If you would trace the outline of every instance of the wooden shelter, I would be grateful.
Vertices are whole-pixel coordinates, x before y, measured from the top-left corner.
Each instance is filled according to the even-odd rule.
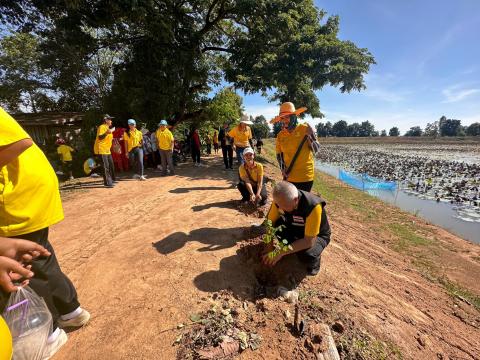
[[[43,112],[39,113],[24,113],[11,115],[25,130],[38,145],[43,145],[59,137],[66,139],[71,139],[80,133],[84,114],[79,112]]]

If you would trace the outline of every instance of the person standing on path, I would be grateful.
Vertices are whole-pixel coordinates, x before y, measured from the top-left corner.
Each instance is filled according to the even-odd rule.
[[[198,129],[195,129],[191,137],[191,147],[192,157],[194,164],[194,166],[201,166],[200,160],[201,150],[201,143],[199,135]]]
[[[167,164],[168,166],[169,174],[174,176],[173,158],[172,160],[174,144],[174,139],[173,135],[169,129],[167,128],[168,124],[166,120],[161,120],[159,124],[159,128],[156,132],[156,136],[158,143],[158,147],[160,152],[162,171],[162,176],[167,176]]]
[[[214,131],[213,138],[214,151],[216,155],[218,152],[219,146],[218,139],[218,135],[217,131]]]
[[[317,152],[319,146],[316,140],[314,131],[309,124],[298,124],[298,120],[297,116],[307,110],[305,107],[296,110],[294,104],[290,102],[286,102],[281,105],[279,115],[272,120],[273,123],[281,121],[285,127],[277,134],[276,141],[276,150],[277,158],[283,177],[283,179],[293,184],[300,190],[310,192],[313,186],[314,174],[314,158],[312,151]]]
[[[242,201],[246,202],[251,201],[254,205],[258,204],[261,206],[265,205],[267,198],[267,191],[264,182],[264,173],[262,164],[255,162],[254,157],[254,150],[248,146],[244,151],[243,154],[245,161],[239,168],[239,175],[240,181],[237,186],[242,196]]]
[[[245,148],[249,147],[249,146],[253,148],[251,127],[247,126],[253,124],[249,119],[248,115],[243,114],[240,119],[240,123],[227,133],[233,139],[237,157],[237,161],[238,165],[242,165],[244,161],[243,156],[243,152]]]
[[[219,138],[221,146],[224,164],[225,165],[225,169],[233,169],[233,154],[232,139],[228,136],[229,128],[229,124],[225,123],[219,133]]]
[[[52,255],[48,256],[40,256],[32,261],[31,271],[35,274],[30,280],[29,286],[46,301],[47,306],[52,314],[53,324],[52,332],[47,340],[47,347],[43,357],[48,358],[58,351],[67,341],[67,336],[63,328],[72,327],[79,327],[86,324],[90,318],[90,314],[80,307],[75,287],[61,269],[52,246],[48,239],[49,227],[61,221],[64,217],[57,176],[44,154],[17,122],[0,107],[0,192],[2,199],[0,203],[0,241],[5,241],[2,237],[23,239],[32,241],[44,247]]]
[[[97,133],[94,146],[94,153],[100,157],[102,164],[103,168],[103,172],[104,186],[110,188],[114,187],[114,182],[116,182],[114,166],[113,159],[111,154],[111,150],[113,138],[112,132],[116,129],[111,129],[112,121],[113,117],[107,114],[105,114],[103,118],[103,123],[97,129]]]
[[[142,149],[143,136],[142,132],[136,128],[136,121],[133,119],[128,119],[128,125],[129,127],[123,136],[125,143],[125,152],[130,161],[131,167],[134,168],[136,164],[136,172],[133,176],[134,179],[145,180],[147,179],[144,175],[143,156],[143,147]]]
[[[58,144],[57,152],[60,156],[60,157],[62,164],[62,170],[67,177],[71,180],[73,180],[74,179],[72,171],[72,154],[75,150],[71,147],[67,145],[66,146],[65,140],[59,138],[56,142],[57,146]]]

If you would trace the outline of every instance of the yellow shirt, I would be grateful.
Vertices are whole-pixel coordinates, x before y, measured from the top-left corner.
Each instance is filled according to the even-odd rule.
[[[240,130],[239,126],[235,127],[229,131],[228,136],[233,137],[235,146],[242,147],[246,147],[250,146],[249,141],[249,139],[252,139],[252,135],[251,130],[249,126],[246,126],[246,129],[243,131]]]
[[[276,154],[282,153],[287,170],[299,146],[307,132],[308,126],[305,124],[299,124],[290,134],[287,129],[281,130],[278,134],[276,140]],[[306,182],[314,180],[314,159],[307,140],[306,140],[298,156],[292,169],[291,170],[287,180],[293,182]]]
[[[123,139],[125,140],[125,144],[127,145],[127,152],[130,152],[133,148],[141,146],[143,135],[139,130],[135,128],[133,131],[130,131],[130,136],[129,136],[126,131],[123,135]]]
[[[164,150],[171,150],[173,145],[174,138],[170,130],[166,128],[162,131],[160,128],[156,131],[156,135],[158,143],[159,149]]]
[[[37,145],[33,144],[10,163],[0,168],[0,236],[12,237],[37,231],[52,225],[60,221],[64,218],[56,174],[42,151]],[[30,137],[13,118],[0,107],[0,146],[5,146]]]
[[[0,360],[10,360],[12,355],[13,350],[13,346],[12,337],[9,329],[6,323],[2,317],[0,315],[0,338],[1,342],[0,351]]]
[[[248,170],[252,179],[258,184],[260,180],[264,173],[262,164],[255,162],[255,167],[253,168],[248,168]],[[252,181],[248,175],[246,171],[245,166],[247,164],[242,164],[239,168],[239,173],[240,177],[243,181],[247,182],[247,180],[251,183]]]
[[[72,161],[72,157],[71,152],[75,150],[74,149],[67,145],[61,144],[63,145],[58,146],[57,151],[57,153],[61,155],[61,158],[62,162]]]
[[[315,237],[319,234],[320,224],[321,224],[322,208],[321,204],[317,204],[308,216],[305,221],[305,226],[304,237]],[[267,215],[267,219],[271,220],[273,225],[280,218],[281,212],[273,201],[271,207]]]
[[[113,135],[112,133],[108,133],[103,139],[99,139],[99,136],[105,134],[108,130],[109,129],[108,125],[104,124],[101,124],[97,129],[97,133],[94,148],[94,153],[97,154],[103,155],[107,155],[111,154],[111,148],[113,139]]]
[[[218,134],[215,132],[213,136],[213,142],[214,144],[218,144]]]

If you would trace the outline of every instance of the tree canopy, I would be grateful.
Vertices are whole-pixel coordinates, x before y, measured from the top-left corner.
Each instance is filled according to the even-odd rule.
[[[315,92],[327,85],[337,86],[343,92],[365,89],[364,77],[375,60],[367,49],[360,48],[350,41],[338,39],[339,18],[316,8],[311,0],[191,0],[143,1],[131,0],[119,1],[19,0],[17,1],[0,1],[1,22],[24,32],[36,33],[40,38],[41,63],[51,76],[51,86],[61,94],[62,103],[85,109],[95,106],[124,115],[156,120],[173,115],[172,122],[200,117],[205,110],[211,87],[226,82],[247,93],[261,92],[273,101],[292,101],[298,106],[306,106],[313,117],[321,116],[319,102]],[[94,83],[87,81],[93,73],[99,75]],[[109,64],[113,72],[109,74],[104,71]],[[110,57],[105,59],[105,50]]]

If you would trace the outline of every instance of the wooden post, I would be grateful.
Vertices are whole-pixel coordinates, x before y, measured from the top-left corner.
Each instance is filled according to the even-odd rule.
[[[325,324],[320,324],[321,329],[323,333],[323,339],[322,343],[324,344],[324,348],[325,350],[317,354],[317,360],[341,360],[339,355],[332,335],[329,326]]]

